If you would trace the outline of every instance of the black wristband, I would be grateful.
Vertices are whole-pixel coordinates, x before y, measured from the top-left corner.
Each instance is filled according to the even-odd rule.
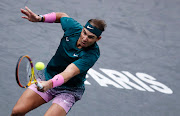
[[[41,15],[37,15],[41,17],[41,20],[38,22],[43,22],[44,17]]]

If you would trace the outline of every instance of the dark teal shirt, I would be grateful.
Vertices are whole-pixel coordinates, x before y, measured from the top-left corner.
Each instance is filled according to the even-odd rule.
[[[80,72],[80,74],[76,75],[77,76],[71,78],[69,81],[62,85],[62,87],[84,87],[84,81],[86,80],[85,75],[86,77],[87,72],[95,63],[98,59],[100,55],[99,47],[98,47],[97,43],[96,43],[89,47],[80,49],[77,48],[76,44],[80,36],[83,26],[79,23],[73,19],[68,17],[63,17],[59,20],[61,21],[62,28],[64,31],[64,35],[61,40],[60,44],[55,54],[50,61],[47,66],[45,70],[45,74],[46,80],[48,80],[54,77],[55,75],[60,73],[64,71],[67,66],[72,63],[73,63],[79,68]]]

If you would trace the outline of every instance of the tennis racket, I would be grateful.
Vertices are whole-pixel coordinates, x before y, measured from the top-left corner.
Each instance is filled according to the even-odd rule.
[[[34,84],[35,83],[38,88],[39,86],[39,89],[41,89],[44,87],[38,82],[37,81],[35,75],[33,64],[32,60],[31,59],[28,55],[23,55],[25,56],[21,56],[18,60],[16,68],[16,80],[19,86],[23,88],[26,88],[32,84]]]

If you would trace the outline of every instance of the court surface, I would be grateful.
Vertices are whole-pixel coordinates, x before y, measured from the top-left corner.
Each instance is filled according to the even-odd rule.
[[[56,12],[64,12],[78,21],[83,25],[91,18],[97,18],[104,19],[107,23],[107,30],[103,33],[102,38],[98,43],[101,51],[101,57],[87,74],[86,91],[81,101],[77,102],[67,116],[178,116],[180,113],[180,58],[180,13],[180,0],[93,0],[28,0],[20,0],[16,1],[12,0],[4,0],[0,2],[0,12],[1,16],[0,21],[0,62],[1,68],[0,72],[1,76],[0,80],[1,84],[0,91],[1,91],[0,98],[0,116],[6,116],[10,115],[12,109],[18,99],[24,90],[17,86],[15,79],[15,71],[16,63],[20,55],[28,54],[33,60],[34,62],[43,61],[46,65],[55,52],[63,34],[60,24],[34,23],[29,22],[21,18],[20,8],[24,8],[25,4],[33,11],[38,14],[43,14],[55,11]],[[28,113],[27,116],[42,116],[52,103],[50,102]]]

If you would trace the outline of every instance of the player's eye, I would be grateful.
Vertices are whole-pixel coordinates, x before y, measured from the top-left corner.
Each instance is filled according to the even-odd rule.
[[[84,29],[84,35],[87,35],[86,31]]]
[[[93,36],[88,36],[88,38],[93,39],[95,37]]]

